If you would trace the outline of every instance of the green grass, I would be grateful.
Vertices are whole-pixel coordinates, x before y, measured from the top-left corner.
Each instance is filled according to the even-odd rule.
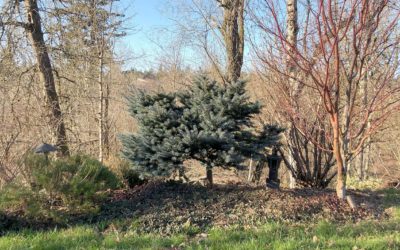
[[[184,236],[177,236],[165,238],[154,235],[142,235],[140,236],[128,233],[121,234],[117,232],[112,232],[104,234],[97,231],[94,227],[82,226],[65,230],[35,233],[27,231],[17,234],[12,234],[5,236],[0,239],[0,249],[83,249],[150,249],[170,247],[172,245],[179,244],[184,241]]]
[[[391,207],[391,217],[386,220],[376,221],[372,220],[355,223],[344,223],[338,224],[325,221],[321,221],[315,224],[295,224],[272,222],[253,228],[232,227],[227,229],[217,228],[212,229],[207,232],[207,237],[202,237],[194,234],[193,230],[177,235],[166,237],[152,234],[138,235],[128,228],[123,230],[116,229],[106,230],[104,224],[79,226],[68,229],[41,232],[25,231],[17,233],[11,233],[0,238],[0,249],[162,249],[169,248],[174,246],[187,249],[312,249],[400,249],[400,192],[396,190],[386,190],[385,195],[385,203],[387,207]]]
[[[316,225],[306,226],[290,226],[282,224],[273,224],[266,225],[258,229],[248,230],[225,230],[217,229],[211,231],[209,239],[194,247],[194,249],[293,249],[351,249],[356,246],[365,249],[400,249],[400,226],[396,223],[373,223],[361,223],[357,225],[337,225],[326,222],[321,222]]]

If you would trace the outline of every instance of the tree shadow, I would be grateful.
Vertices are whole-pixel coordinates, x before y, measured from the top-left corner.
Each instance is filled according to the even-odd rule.
[[[263,187],[248,186],[240,185],[215,185],[211,188],[198,185],[175,182],[160,182],[149,183],[130,189],[116,191],[106,200],[99,204],[100,210],[98,213],[69,214],[66,212],[59,212],[57,221],[52,218],[27,218],[19,214],[8,214],[0,213],[0,236],[7,233],[18,232],[25,230],[34,231],[40,231],[51,230],[55,228],[67,228],[72,226],[87,225],[110,223],[123,220],[130,221],[146,216],[158,215],[166,220],[170,214],[165,214],[166,210],[170,212],[173,209],[175,214],[185,213],[189,210],[199,209],[206,209],[210,207],[222,197],[231,194],[237,195],[238,199],[243,199],[245,195],[244,192],[255,190],[262,190]],[[202,218],[202,224],[210,224],[214,218],[209,216]]]
[[[378,191],[383,200],[383,206],[386,208],[392,207],[396,207],[400,208],[400,190],[395,188],[390,188],[388,189],[383,189]]]
[[[24,230],[30,230],[39,231],[61,226],[57,223],[56,223],[51,219],[46,220],[30,218],[24,218],[24,217],[12,214],[7,214],[3,212],[0,212],[0,236],[1,236],[7,233],[14,232],[18,232]]]

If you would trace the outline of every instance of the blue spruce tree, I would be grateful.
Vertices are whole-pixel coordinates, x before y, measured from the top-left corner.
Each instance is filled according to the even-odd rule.
[[[212,171],[213,167],[241,167],[241,163],[250,155],[254,157],[263,155],[266,147],[276,144],[278,139],[277,133],[271,133],[271,126],[263,127],[257,132],[251,118],[260,112],[261,105],[257,102],[251,102],[245,91],[245,82],[240,81],[227,85],[222,85],[204,76],[198,76],[188,90],[178,93],[148,95],[141,93],[129,97],[130,113],[139,122],[139,131],[135,134],[122,136],[123,156],[133,163],[142,176],[168,176],[177,171],[183,175],[183,161],[190,159],[194,159],[202,163],[206,170],[209,185],[213,185]]]
[[[167,177],[179,170],[182,174],[183,166],[183,161],[187,158],[182,137],[180,133],[181,119],[183,111],[183,107],[179,107],[176,102],[176,98],[174,94],[164,94],[148,95],[143,92],[139,92],[128,97],[129,109],[130,114],[137,120],[138,126],[138,132],[135,134],[128,134],[120,136],[123,147],[122,153],[123,157],[130,161],[142,177],[162,176]]]

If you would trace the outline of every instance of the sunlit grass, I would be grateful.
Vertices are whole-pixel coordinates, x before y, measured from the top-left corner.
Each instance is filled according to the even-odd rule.
[[[248,230],[227,230],[217,229],[211,230],[209,238],[201,243],[192,245],[193,249],[352,249],[356,247],[362,249],[400,249],[400,230],[399,221],[393,221],[389,220],[384,222],[368,222],[364,223],[339,225],[326,222],[321,222],[315,225],[303,225],[293,226],[285,224],[270,224],[258,229]]]

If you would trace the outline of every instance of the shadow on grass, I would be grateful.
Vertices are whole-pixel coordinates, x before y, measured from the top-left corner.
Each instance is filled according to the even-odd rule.
[[[377,191],[382,195],[383,195],[383,205],[385,208],[392,207],[398,207],[400,210],[400,190],[398,189],[393,188],[389,189],[386,189]]]
[[[204,208],[219,199],[223,194],[236,193],[243,191],[258,190],[263,189],[260,187],[236,186],[216,186],[211,189],[198,185],[193,185],[170,182],[153,182],[137,187],[134,189],[124,190],[122,197],[110,197],[98,205],[100,209],[98,213],[89,213],[71,214],[64,211],[53,211],[57,218],[53,217],[43,218],[31,218],[19,215],[0,213],[0,236],[8,233],[19,232],[26,230],[31,232],[40,231],[51,230],[55,228],[67,228],[75,226],[94,225],[104,231],[111,223],[117,223],[122,227],[129,227],[133,225],[138,218],[149,214],[162,215],[166,207],[170,207],[173,202],[175,210],[193,210],[197,204],[202,203]],[[211,223],[212,218],[204,217],[202,223],[207,224]],[[238,198],[243,199],[239,194]]]
[[[133,245],[135,250],[145,248],[149,249],[170,247],[172,245],[180,243],[185,239],[182,236],[166,237],[151,235],[145,235],[138,237],[120,236],[116,233],[106,235],[96,230],[96,228],[85,226],[78,226],[66,230],[40,231],[25,230],[17,233],[12,233],[5,236],[0,239],[0,249],[7,249],[11,247],[13,249],[75,249],[132,249]]]

